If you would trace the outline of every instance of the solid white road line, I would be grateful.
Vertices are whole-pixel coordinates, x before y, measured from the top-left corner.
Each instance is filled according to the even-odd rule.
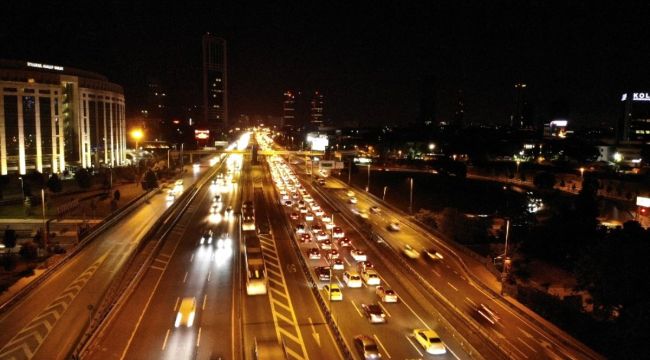
[[[373,336],[377,342],[381,347],[388,358],[391,358],[391,356],[390,354],[381,342],[376,334],[373,334]]]
[[[408,335],[404,335],[404,336],[408,341],[414,348],[419,354],[422,358],[424,356],[423,354],[413,341],[411,339]]]
[[[392,317],[390,313],[387,310],[382,304],[381,302],[378,302],[379,305],[383,310],[389,317]]]
[[[211,275],[211,271],[209,271],[208,274],[207,278],[207,282],[210,282]]]
[[[465,300],[474,306],[478,305],[472,300],[468,297],[466,297]]]
[[[536,353],[537,353],[537,350],[535,349],[523,340],[521,337],[517,337],[518,340],[529,349],[533,352]]]
[[[165,349],[169,334],[170,333],[170,329],[168,328],[166,332],[166,333],[162,347],[162,349],[160,350],[164,351]]]
[[[202,310],[205,310],[207,299],[207,294],[205,294],[204,297],[202,306]]]
[[[425,328],[430,330],[430,328],[422,318],[420,318],[416,312],[402,299],[400,299],[400,302],[406,306],[424,326]]]
[[[193,262],[194,257],[194,253],[192,253],[191,257],[190,262]]]
[[[173,312],[176,312],[177,310],[180,299],[181,298],[177,297],[173,310]]]
[[[458,291],[458,289],[450,283],[448,281],[447,283],[450,287],[456,291]]]
[[[201,330],[202,330],[200,326],[199,328],[198,334],[197,336],[196,347],[199,347],[200,343],[201,335]]]
[[[351,300],[351,302],[355,309],[359,315],[359,316],[363,318],[363,316],[359,309],[358,308],[355,302],[353,301],[355,300]]]
[[[186,272],[183,280],[183,283],[185,283],[188,275],[188,272]]]

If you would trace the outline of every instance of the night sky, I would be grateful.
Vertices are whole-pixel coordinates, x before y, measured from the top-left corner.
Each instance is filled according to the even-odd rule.
[[[616,0],[616,7],[594,8],[593,2],[577,1],[572,7],[547,5],[545,1],[489,2],[491,6],[477,5],[483,2],[452,2],[461,5],[421,5],[404,5],[402,1],[386,7],[382,2],[365,2],[349,5],[298,7],[302,2],[289,2],[282,5],[249,3],[232,5],[210,0],[201,4],[186,1],[170,7],[154,3],[135,5],[127,3],[61,2],[10,1],[3,3],[0,15],[0,58],[29,60],[75,67],[98,72],[126,88],[127,112],[134,113],[143,98],[148,78],[157,79],[169,88],[170,97],[176,105],[200,104],[201,35],[208,31],[229,40],[229,71],[231,118],[241,113],[281,115],[282,91],[290,87],[310,92],[318,88],[326,95],[325,116],[337,122],[358,120],[362,125],[411,122],[417,117],[420,80],[427,75],[436,76],[438,119],[445,120],[453,113],[456,91],[464,91],[466,120],[476,122],[504,123],[513,108],[513,84],[521,80],[528,85],[528,98],[538,119],[548,120],[557,104],[568,104],[569,118],[580,124],[612,123],[620,114],[620,94],[626,90],[650,91],[650,5]]]

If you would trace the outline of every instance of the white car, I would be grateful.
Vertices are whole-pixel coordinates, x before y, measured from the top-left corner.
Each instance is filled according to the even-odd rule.
[[[337,226],[334,223],[330,222],[329,223],[325,223],[325,227],[327,230],[331,230],[335,228]]]
[[[166,201],[172,203],[170,202],[174,202],[175,198],[174,192],[170,190],[167,195],[166,200]]]
[[[345,271],[343,275],[344,282],[346,283],[347,287],[352,288],[360,288],[363,286],[361,278],[359,274],[353,271]]]
[[[296,231],[295,229],[296,234],[300,235],[305,233],[305,225],[303,224],[298,224],[296,227]]]
[[[362,273],[362,277],[367,286],[376,286],[380,285],[381,281],[379,276],[375,269],[368,269]]]
[[[340,227],[336,226],[335,226],[332,231],[332,237],[336,239],[339,238],[339,239],[345,237],[345,235],[343,231]]]
[[[434,261],[441,260],[444,258],[442,254],[436,250],[431,248],[429,248],[424,251],[427,256],[429,259]]]
[[[314,214],[310,213],[306,213],[304,217],[305,217],[305,221],[312,222],[310,221],[314,221]]]
[[[350,190],[351,191],[347,191],[347,196],[350,197],[354,197],[355,195],[355,193],[354,192]]]
[[[396,222],[391,222],[388,227],[390,229],[388,230],[394,231],[396,232],[401,230],[400,224]]]
[[[315,215],[319,217],[323,216],[324,215],[324,211],[323,211],[320,209],[314,211],[314,215]]]
[[[326,257],[328,260],[332,260],[337,259],[340,257],[340,253],[335,249],[331,250],[326,253]]]
[[[358,201],[356,197],[352,197],[350,198],[349,199],[349,203],[353,204],[357,204]]]
[[[367,261],[367,254],[362,250],[354,249],[350,251],[350,255],[352,256],[354,260],[358,262],[361,261]]]
[[[420,257],[420,253],[412,247],[411,246],[407,244],[403,249],[403,253],[408,257],[412,259],[416,259]]]
[[[332,221],[332,220],[331,216],[325,215],[321,216],[321,218],[322,222],[327,223],[333,222]]]
[[[343,260],[339,259],[335,259],[331,262],[331,266],[333,270],[344,270],[344,264]]]
[[[398,297],[396,293],[392,290],[391,289],[387,289],[379,285],[376,289],[376,294],[380,299],[382,302],[389,303],[397,303],[398,301]]]
[[[376,214],[381,212],[381,209],[380,208],[376,206],[373,206],[369,208],[369,209],[371,213],[375,213]]]
[[[331,250],[332,248],[332,244],[331,240],[325,240],[320,243],[321,250]]]
[[[319,250],[316,248],[310,248],[308,251],[308,255],[309,259],[317,260],[322,258]]]
[[[329,236],[323,231],[318,231],[320,232],[316,233],[316,239],[317,241],[321,241],[328,240],[329,238]]]

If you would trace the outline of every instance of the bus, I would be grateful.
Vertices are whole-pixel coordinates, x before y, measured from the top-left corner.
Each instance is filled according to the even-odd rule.
[[[245,250],[245,260],[247,272],[246,285],[246,290],[248,295],[262,295],[267,293],[267,279],[261,245],[260,241],[257,235],[252,234],[244,236]]]
[[[245,201],[242,206],[242,220],[241,227],[242,231],[255,231],[256,227],[255,226],[255,214],[252,201]]]

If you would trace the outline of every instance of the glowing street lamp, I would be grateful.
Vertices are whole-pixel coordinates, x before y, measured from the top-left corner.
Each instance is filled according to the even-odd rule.
[[[131,132],[131,136],[135,141],[135,148],[137,151],[138,147],[138,143],[140,139],[144,136],[143,131],[139,129],[136,129]]]
[[[585,167],[584,169],[584,167],[580,167],[579,169],[581,174],[581,178],[585,177],[584,176]]]
[[[435,144],[434,143],[430,143],[428,146],[429,149],[432,153],[435,148]]]

